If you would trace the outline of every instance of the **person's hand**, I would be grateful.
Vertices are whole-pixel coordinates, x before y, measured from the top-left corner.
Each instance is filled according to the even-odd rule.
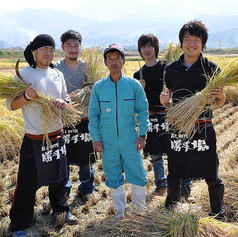
[[[34,99],[36,98],[38,94],[36,90],[32,85],[32,84],[31,82],[27,88],[26,87],[25,94],[26,96],[29,100]]]
[[[223,105],[225,101],[225,97],[223,88],[224,87],[220,86],[214,89],[210,92],[210,97],[215,97],[215,101],[218,108],[219,107]]]
[[[98,152],[103,152],[103,148],[102,143],[101,141],[95,141],[97,142],[93,142],[93,146],[95,151]]]
[[[65,108],[65,107],[67,103],[62,99],[56,99],[52,102],[53,104],[56,108],[61,109]]]
[[[146,84],[145,80],[142,79],[138,81],[141,83],[141,84],[143,88],[144,89],[146,85]]]
[[[136,145],[137,150],[141,150],[145,147],[146,143],[146,142],[145,138],[141,137],[138,137]]]
[[[160,102],[164,107],[168,107],[171,103],[171,100],[168,89],[166,87],[165,92],[161,92],[160,97]]]

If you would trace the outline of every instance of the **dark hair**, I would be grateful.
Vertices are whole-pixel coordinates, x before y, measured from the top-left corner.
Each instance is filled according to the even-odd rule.
[[[184,24],[182,28],[180,29],[179,36],[179,40],[182,48],[182,44],[184,36],[186,32],[189,32],[190,35],[193,36],[199,37],[202,41],[202,49],[206,48],[206,44],[208,37],[208,30],[205,24],[201,23],[203,22],[201,21],[193,20],[195,21],[189,21],[188,23]]]
[[[65,32],[61,35],[60,39],[63,45],[67,40],[71,39],[75,39],[78,40],[81,45],[82,39],[83,41],[81,34],[78,32],[73,30],[69,30]]]
[[[158,58],[159,48],[159,41],[157,37],[155,35],[151,34],[143,34],[143,36],[142,34],[138,40],[138,50],[140,54],[143,59],[144,61],[144,59],[141,52],[141,47],[148,45],[150,45],[155,48],[155,54],[156,58]]]

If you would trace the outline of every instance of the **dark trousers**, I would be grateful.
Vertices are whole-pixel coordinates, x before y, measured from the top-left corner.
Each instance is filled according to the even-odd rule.
[[[14,195],[13,200],[12,206],[10,210],[10,216],[11,222],[9,228],[12,232],[19,230],[24,230],[30,227],[33,217],[34,213],[35,197],[37,189],[37,175],[35,161],[31,139],[24,137],[24,139],[21,147],[19,168],[18,173],[18,177],[17,184]],[[69,207],[66,199],[64,195],[64,189],[65,183],[62,183],[56,186],[49,187],[49,198],[53,212],[60,212],[69,211]]]
[[[208,186],[209,196],[210,199],[211,213],[215,215],[219,213],[224,215],[224,204],[223,200],[224,194],[224,185],[219,177],[216,178],[218,179],[213,180],[209,179],[205,179],[206,182]],[[167,180],[167,196],[165,202],[165,207],[168,208],[172,208],[176,203],[180,201],[180,186],[181,182],[180,179],[176,179],[176,178],[173,179],[168,177]]]

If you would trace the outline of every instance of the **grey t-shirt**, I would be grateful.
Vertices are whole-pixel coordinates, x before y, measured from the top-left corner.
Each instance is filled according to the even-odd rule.
[[[87,81],[86,62],[80,59],[80,64],[77,70],[75,71],[71,71],[73,70],[69,69],[65,61],[65,59],[60,59],[60,60],[54,63],[55,68],[56,68],[62,72],[64,76],[64,80],[65,78],[68,93],[70,93],[75,90],[78,89],[80,89],[83,84]]]

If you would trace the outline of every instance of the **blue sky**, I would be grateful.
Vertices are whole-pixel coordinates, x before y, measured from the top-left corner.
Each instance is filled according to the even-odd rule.
[[[4,1],[4,4],[1,4],[0,10],[15,11],[26,8],[41,9],[48,8],[60,10],[65,10],[82,17],[96,18],[100,20],[117,19],[122,17],[141,16],[141,20],[148,15],[153,16],[161,16],[189,18],[194,18],[202,14],[225,15],[238,15],[238,0],[165,0],[122,0],[118,1],[104,0],[72,0],[68,1],[62,0],[42,0],[38,1],[26,0],[13,0],[11,1]]]

